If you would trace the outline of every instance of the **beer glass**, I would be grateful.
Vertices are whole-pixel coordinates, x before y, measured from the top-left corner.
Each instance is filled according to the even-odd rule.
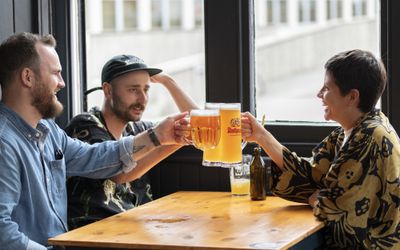
[[[190,116],[191,136],[193,145],[201,150],[205,150],[215,148],[219,142],[221,133],[220,120],[220,115],[219,110],[194,109],[190,111]]]
[[[222,148],[219,143],[215,148],[206,149],[205,148],[203,152],[203,156],[202,165],[205,166],[212,167],[221,166],[220,157]],[[209,102],[205,104],[205,109],[210,109],[219,110],[221,103],[209,103]]]
[[[218,147],[221,147],[220,161],[221,161],[223,167],[229,167],[234,164],[238,164],[242,162],[242,155],[241,118],[240,114],[241,110],[241,103],[225,103],[220,105],[221,129],[221,138]]]
[[[252,159],[252,155],[243,155],[243,160],[241,163],[232,165],[230,169],[230,176],[231,194],[235,196],[246,195],[248,195],[250,191],[250,164]]]

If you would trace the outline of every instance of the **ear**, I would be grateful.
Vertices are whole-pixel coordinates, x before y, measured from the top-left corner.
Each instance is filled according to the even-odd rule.
[[[360,94],[358,90],[356,89],[351,89],[349,93],[348,92],[349,100],[349,101],[352,105],[357,106],[358,106],[360,97]]]
[[[112,85],[108,82],[104,82],[102,86],[102,87],[104,94],[104,95],[106,99],[110,99],[112,95]]]
[[[20,73],[21,83],[22,81],[23,86],[30,88],[32,87],[35,80],[35,74],[32,69],[25,67],[27,68],[23,68]]]

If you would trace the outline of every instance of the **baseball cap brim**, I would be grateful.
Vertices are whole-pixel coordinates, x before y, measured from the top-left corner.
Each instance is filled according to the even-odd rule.
[[[152,76],[162,72],[162,70],[161,69],[153,68],[132,68],[126,67],[128,68],[124,70],[117,73],[113,75],[112,79],[110,81],[122,75],[130,72],[139,71],[147,71],[151,77]],[[132,65],[127,65],[130,66]]]

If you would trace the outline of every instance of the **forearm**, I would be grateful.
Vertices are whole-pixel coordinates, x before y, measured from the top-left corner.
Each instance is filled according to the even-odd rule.
[[[175,126],[176,122],[184,118],[187,112],[183,112],[183,113],[167,117],[153,128],[151,128],[135,136],[133,140],[133,150],[132,154],[130,158],[137,162],[147,155],[152,151],[161,146],[172,145],[178,145],[183,143],[183,139],[181,135],[177,135],[175,130]],[[153,154],[153,157],[162,157],[161,155],[159,156]]]
[[[138,161],[140,160],[152,151],[156,149],[157,145],[155,145],[151,139],[147,130],[139,134],[134,137],[133,150],[132,158]],[[157,134],[156,137],[158,138]]]
[[[269,132],[265,130],[264,131],[265,133],[257,140],[259,144],[268,155],[275,163],[279,168],[283,168],[283,145],[279,143],[273,135]]]
[[[153,167],[161,161],[173,153],[181,147],[181,145],[169,145],[167,146],[161,146],[154,150],[144,157],[140,159],[137,163],[136,167],[131,171],[127,173],[123,173],[116,176],[111,179],[118,184],[129,182],[141,177],[142,176]]]
[[[181,112],[188,111],[192,109],[198,108],[198,106],[190,96],[185,92],[178,85],[171,77],[168,76],[167,75],[161,83],[169,92],[174,101]]]

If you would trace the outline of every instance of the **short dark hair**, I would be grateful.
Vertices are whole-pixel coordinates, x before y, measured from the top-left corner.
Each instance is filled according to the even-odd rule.
[[[15,34],[5,40],[0,46],[0,84],[2,85],[3,89],[7,88],[9,83],[17,72],[23,68],[27,67],[32,69],[36,74],[40,73],[39,70],[40,59],[35,47],[36,43],[41,43],[49,46],[56,47],[56,42],[55,38],[51,35],[47,35],[43,36],[26,32]]]
[[[360,94],[360,102],[358,108],[363,112],[368,112],[372,110],[385,89],[387,78],[384,66],[381,60],[376,59],[372,53],[364,50],[355,49],[357,50],[351,50],[339,53],[328,60],[325,65],[325,69],[329,72],[334,79],[336,84],[339,88],[342,95],[348,94],[350,90],[357,89]]]

